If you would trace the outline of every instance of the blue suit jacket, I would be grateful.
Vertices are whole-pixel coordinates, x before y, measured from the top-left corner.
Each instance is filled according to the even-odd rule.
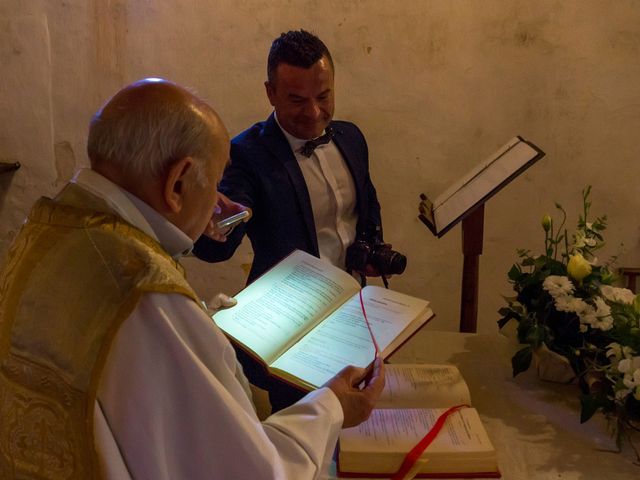
[[[231,161],[225,171],[218,189],[231,199],[253,209],[253,216],[248,222],[237,227],[224,243],[216,242],[203,235],[196,243],[194,253],[201,259],[212,262],[222,261],[231,257],[240,243],[244,234],[248,235],[254,251],[254,259],[248,279],[248,284],[297,248],[319,257],[314,220],[309,194],[302,172],[286,138],[277,124],[273,114],[264,122],[259,122],[237,136],[231,141]],[[375,190],[369,175],[367,144],[361,131],[352,123],[334,120],[331,124],[335,134],[333,140],[345,159],[355,184],[358,220],[357,235],[361,236],[369,225],[379,226],[381,239],[381,226],[380,209]]]

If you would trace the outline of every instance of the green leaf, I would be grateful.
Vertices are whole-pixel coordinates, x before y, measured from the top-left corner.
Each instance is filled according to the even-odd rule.
[[[500,329],[502,329],[510,320],[514,318],[515,317],[506,316],[497,321],[498,327]]]
[[[527,370],[530,366],[532,359],[532,347],[528,346],[518,351],[513,357],[512,360],[512,365],[513,377]]]
[[[526,334],[526,343],[535,347],[539,346],[543,343],[547,336],[547,329],[545,329],[545,326],[537,322],[533,322],[528,330]]]
[[[585,394],[580,397],[581,407],[580,422],[583,423],[587,421],[596,413],[599,408],[606,406],[606,398],[604,398],[600,395],[594,394]]]
[[[509,271],[508,274],[508,278],[513,281],[515,281],[520,277],[521,273],[521,272],[517,265],[513,265]]]
[[[636,296],[633,302],[633,307],[636,313],[640,314],[640,295],[636,295]]]

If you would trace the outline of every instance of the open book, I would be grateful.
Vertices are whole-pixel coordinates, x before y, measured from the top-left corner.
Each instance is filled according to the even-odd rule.
[[[296,250],[235,296],[238,305],[218,312],[213,317],[214,321],[230,338],[264,364],[270,373],[306,390],[311,390],[320,387],[347,365],[366,367],[373,361],[375,349],[361,309],[359,292],[361,288],[359,282],[345,271],[304,252]],[[382,357],[386,358],[431,318],[433,314],[427,301],[377,286],[366,286],[361,290],[366,313]]]
[[[386,385],[380,400],[369,419],[358,426],[343,430],[340,435],[338,461],[338,476],[350,478],[364,477],[371,478],[387,478],[398,470],[405,456],[425,435],[444,411],[451,406],[471,403],[468,387],[457,368],[451,365],[400,365],[388,364],[386,368]],[[471,407],[462,409],[448,417],[443,428],[433,442],[426,449],[419,460],[418,478],[500,478],[496,452],[475,409]]]
[[[477,207],[482,204],[539,159],[546,154],[532,143],[517,135],[495,153],[479,164],[435,199],[431,201],[425,194],[421,195],[420,213],[419,217],[432,232],[439,237],[443,235],[463,218]]]

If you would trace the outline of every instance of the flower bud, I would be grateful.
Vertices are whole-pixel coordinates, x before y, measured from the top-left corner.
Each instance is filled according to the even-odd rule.
[[[541,223],[543,228],[545,232],[548,232],[551,228],[552,223],[552,219],[550,215],[546,214],[545,214],[542,219]]]
[[[567,266],[567,271],[570,277],[578,281],[580,281],[591,273],[592,269],[591,265],[580,253],[576,253],[578,254],[571,255]]]
[[[610,285],[614,283],[617,279],[616,275],[605,268],[603,268],[601,272],[601,280],[602,284],[606,285]]]

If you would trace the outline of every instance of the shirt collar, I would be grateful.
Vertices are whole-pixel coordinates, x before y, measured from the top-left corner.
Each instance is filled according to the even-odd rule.
[[[299,155],[301,150],[304,145],[308,140],[306,139],[301,139],[294,136],[287,132],[280,124],[277,117],[277,114],[274,110],[274,117],[277,124],[287,140],[293,152],[297,155]],[[321,135],[325,133],[324,129]]]
[[[141,230],[160,243],[165,250],[174,258],[189,253],[193,247],[193,240],[145,202],[138,197],[123,189],[100,174],[90,169],[80,169],[76,173],[71,182],[104,200],[112,209],[126,221]]]

